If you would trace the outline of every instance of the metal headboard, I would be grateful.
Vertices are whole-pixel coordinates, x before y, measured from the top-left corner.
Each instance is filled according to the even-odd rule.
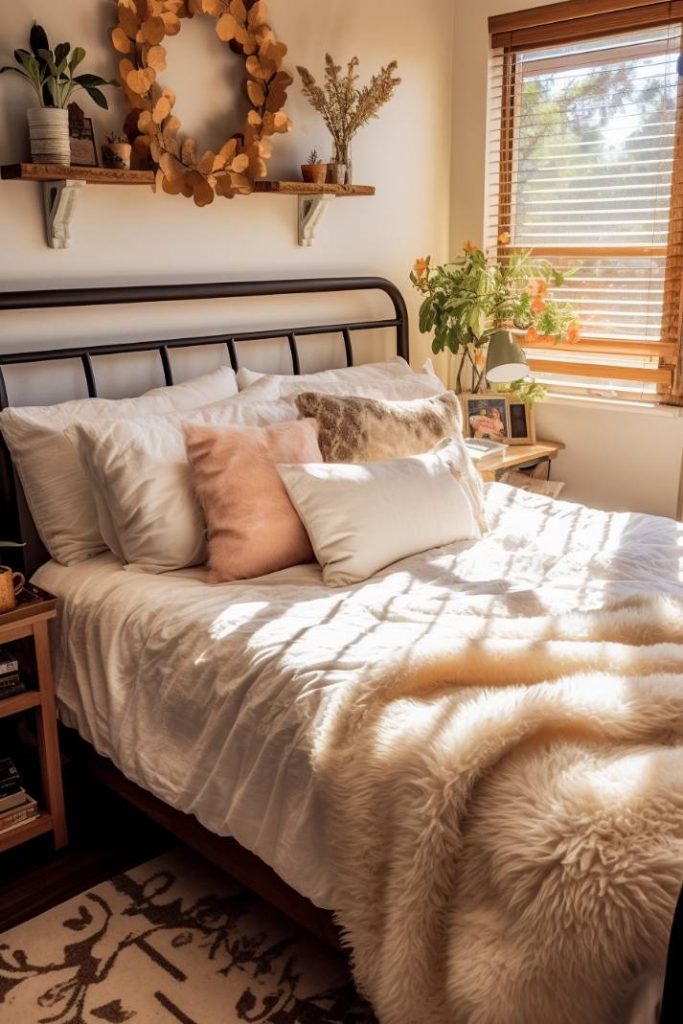
[[[273,281],[83,288],[0,293],[0,311],[29,310],[223,298],[235,298],[359,291],[379,291],[385,293],[393,304],[394,316],[389,318],[315,325],[281,327],[258,331],[228,331],[208,336],[169,338],[163,340],[15,352],[0,354],[0,409],[11,405],[2,367],[13,365],[72,359],[80,359],[89,397],[97,397],[97,381],[94,364],[96,357],[146,351],[158,351],[166,385],[174,384],[169,350],[225,343],[232,368],[239,369],[236,343],[286,338],[289,345],[293,374],[300,374],[298,339],[308,336],[339,334],[343,340],[347,365],[353,365],[353,332],[396,328],[396,353],[407,359],[409,354],[408,318],[404,300],[398,288],[387,279],[371,277],[343,277]],[[13,561],[28,577],[48,556],[36,530],[6,447],[3,441],[0,450],[0,503],[3,539],[20,539],[27,544]],[[3,550],[3,560],[9,560]]]

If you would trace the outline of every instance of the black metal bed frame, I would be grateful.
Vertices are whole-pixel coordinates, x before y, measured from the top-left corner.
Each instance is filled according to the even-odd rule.
[[[266,281],[81,288],[0,293],[0,312],[206,299],[255,297],[361,291],[381,291],[392,300],[395,316],[384,319],[274,328],[258,331],[228,331],[217,334],[193,337],[167,338],[160,340],[71,347],[0,354],[0,410],[10,406],[3,366],[80,359],[89,397],[98,397],[97,382],[93,360],[100,356],[149,351],[159,352],[166,386],[175,383],[169,353],[173,349],[225,343],[232,368],[239,369],[236,343],[287,338],[293,374],[301,373],[297,339],[312,335],[339,334],[343,340],[347,366],[353,365],[352,332],[396,328],[396,353],[407,359],[409,354],[408,317],[403,295],[392,282],[380,277],[341,277]],[[28,576],[46,559],[47,554],[36,530],[6,446],[3,441],[0,453],[0,507],[2,511],[2,540],[21,539],[26,545],[13,561]]]

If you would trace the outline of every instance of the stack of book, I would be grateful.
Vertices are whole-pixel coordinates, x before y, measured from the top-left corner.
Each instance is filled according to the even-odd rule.
[[[39,812],[36,800],[27,794],[22,785],[19,774],[11,758],[3,756],[0,760],[0,835],[24,824],[29,820],[38,816]]]
[[[20,675],[18,661],[10,649],[6,647],[0,647],[0,700],[9,697],[14,696],[25,691],[26,687]]]

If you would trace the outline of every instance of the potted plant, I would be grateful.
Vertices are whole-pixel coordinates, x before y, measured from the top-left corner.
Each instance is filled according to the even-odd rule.
[[[462,255],[452,263],[432,267],[429,257],[416,260],[410,275],[411,284],[424,296],[419,313],[419,328],[422,333],[434,333],[432,348],[436,354],[447,349],[459,357],[455,386],[455,391],[462,392],[463,374],[466,370],[470,379],[466,390],[476,392],[486,388],[485,360],[488,340],[495,331],[508,330],[519,334],[528,344],[547,338],[577,342],[580,336],[577,316],[572,306],[549,297],[550,288],[559,288],[572,272],[562,272],[545,260],[533,259],[530,252],[511,252],[502,260],[490,258],[479,247],[467,242]],[[532,396],[538,401],[540,385],[536,385]],[[509,242],[501,236],[501,245]]]
[[[10,566],[0,565],[0,613],[11,611],[16,605],[16,597],[21,591],[25,584],[25,579],[22,573],[15,572]],[[0,548],[8,547],[19,548],[25,545],[7,541],[0,541]]]
[[[309,155],[308,164],[301,164],[301,171],[304,182],[313,183],[319,185],[324,184],[326,180],[327,168],[318,157],[317,150],[314,148]]]
[[[107,138],[101,149],[103,166],[110,168],[125,170],[130,170],[131,162],[132,145],[121,135],[112,132]]]
[[[107,100],[101,90],[101,86],[117,84],[92,74],[74,74],[86,55],[82,47],[72,48],[69,42],[59,43],[52,52],[45,30],[35,23],[30,33],[30,50],[14,50],[16,65],[1,67],[0,73],[13,72],[25,78],[35,91],[40,106],[28,109],[28,118],[32,161],[69,166],[71,160],[69,138],[68,105],[75,92],[83,89],[98,106],[108,110]]]
[[[355,56],[347,65],[346,73],[342,75],[342,65],[337,65],[328,53],[325,58],[325,87],[319,86],[310,71],[298,65],[297,70],[302,80],[304,94],[312,105],[321,115],[333,139],[334,149],[333,161],[328,166],[329,179],[340,184],[352,184],[352,168],[349,144],[359,129],[377,116],[381,107],[390,100],[401,79],[394,76],[398,66],[396,61],[391,62],[372,78],[370,84],[359,89],[357,85],[359,60]]]

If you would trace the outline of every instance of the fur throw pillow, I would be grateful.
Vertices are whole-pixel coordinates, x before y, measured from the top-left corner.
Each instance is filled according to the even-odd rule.
[[[437,396],[409,401],[384,401],[379,399],[339,396],[307,392],[296,397],[296,406],[301,417],[315,418],[319,425],[319,445],[325,462],[355,463],[398,458],[427,452],[444,439],[461,435],[458,399],[451,391]]]

